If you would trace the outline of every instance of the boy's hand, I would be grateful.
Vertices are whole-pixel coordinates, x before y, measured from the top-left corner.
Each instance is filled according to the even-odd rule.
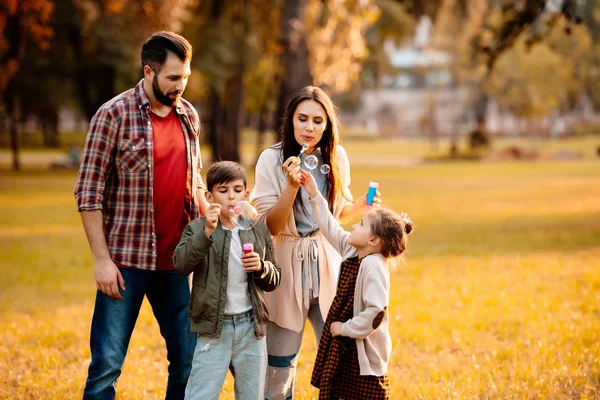
[[[342,334],[342,322],[336,321],[331,324],[330,329],[331,334],[335,337],[337,336],[341,336]]]
[[[316,182],[312,174],[304,170],[300,169],[301,179],[302,185],[309,195],[311,199],[312,198],[318,194],[319,192]]]
[[[255,252],[244,254],[242,256],[242,263],[244,268],[246,272],[260,272],[262,269],[262,265],[261,260],[259,254]]]
[[[206,221],[205,232],[208,238],[216,228],[219,220],[219,216],[221,211],[221,205],[217,203],[212,203],[208,208],[206,214]]]

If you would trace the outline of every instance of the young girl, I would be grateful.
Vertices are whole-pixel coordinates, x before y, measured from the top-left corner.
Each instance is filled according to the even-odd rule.
[[[281,142],[264,150],[259,157],[255,172],[255,185],[250,198],[273,236],[276,257],[281,268],[281,285],[276,291],[266,294],[270,319],[267,332],[268,365],[266,381],[265,398],[272,400],[292,399],[296,367],[306,320],[310,320],[317,342],[319,341],[325,317],[333,300],[339,274],[340,256],[322,236],[313,218],[307,192],[301,189],[300,170],[306,167],[304,162],[309,155],[316,156],[321,166],[327,164],[331,168],[327,174],[320,173],[320,168],[315,169],[316,187],[326,200],[326,207],[338,220],[367,211],[364,195],[352,204],[352,197],[348,187],[350,183],[350,167],[345,151],[339,144],[339,123],[332,100],[318,87],[308,86],[295,93],[288,104],[285,119],[280,131]],[[378,195],[374,202],[381,201]],[[304,144],[308,147],[301,151]]]
[[[390,386],[387,373],[388,364],[391,353],[391,340],[388,329],[388,312],[390,281],[387,260],[403,253],[406,247],[407,235],[412,231],[412,223],[405,212],[399,215],[388,209],[375,208],[368,212],[358,224],[354,225],[351,233],[344,231],[328,210],[326,201],[320,194],[310,173],[302,172],[303,186],[309,194],[314,217],[322,233],[343,258],[337,291],[325,323],[310,384],[320,389],[319,399],[370,400],[390,398]]]

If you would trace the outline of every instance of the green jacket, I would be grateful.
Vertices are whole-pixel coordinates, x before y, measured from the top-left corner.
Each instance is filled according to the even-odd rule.
[[[226,299],[229,254],[232,232],[223,228],[220,221],[209,239],[203,231],[207,220],[203,217],[191,221],[186,227],[173,255],[174,267],[179,274],[188,275],[193,272],[193,281],[189,311],[190,330],[202,336],[217,337],[221,335]],[[274,291],[280,284],[280,270],[276,265],[273,242],[267,226],[259,221],[252,229],[239,231],[241,243],[253,243],[254,251],[260,255],[263,267],[261,272],[248,273],[248,285],[254,316],[256,338],[262,338],[266,333],[266,324],[268,320],[268,311],[263,291]]]

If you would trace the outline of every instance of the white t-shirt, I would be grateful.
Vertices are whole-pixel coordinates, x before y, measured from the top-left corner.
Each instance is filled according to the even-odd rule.
[[[243,313],[252,309],[252,306],[249,292],[247,278],[247,272],[244,270],[241,259],[242,251],[242,245],[239,233],[239,228],[232,229],[229,259],[228,264],[227,295],[224,315],[234,315]]]

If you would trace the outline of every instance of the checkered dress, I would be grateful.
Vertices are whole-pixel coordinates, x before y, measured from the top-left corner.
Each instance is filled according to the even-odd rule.
[[[345,322],[353,317],[354,292],[361,261],[357,256],[343,262],[341,269],[341,274],[338,284],[336,294],[326,320],[322,333],[311,381],[312,385],[320,389],[319,396],[320,400],[341,398],[345,400],[390,399],[390,384],[387,374],[380,376],[360,375],[360,370],[355,339],[344,337],[332,337],[330,330],[332,322],[339,321]]]

